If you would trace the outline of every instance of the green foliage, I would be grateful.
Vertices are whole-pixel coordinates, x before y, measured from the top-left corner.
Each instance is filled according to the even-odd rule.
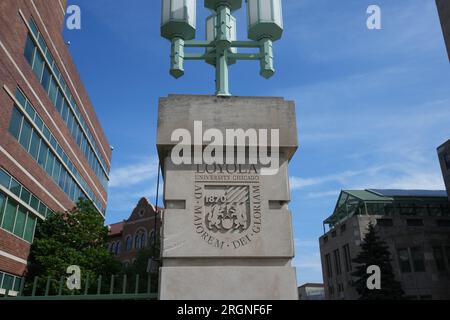
[[[68,212],[58,213],[39,223],[37,227],[35,239],[31,247],[30,256],[30,265],[28,270],[27,279],[28,284],[32,283],[34,277],[59,279],[63,276],[67,276],[66,270],[69,265],[79,265],[82,279],[89,277],[94,284],[98,274],[107,277],[120,272],[120,265],[106,249],[108,230],[104,225],[103,219],[90,201],[80,199],[76,207]]]
[[[376,233],[376,229],[371,222],[368,227],[368,230],[361,245],[361,250],[356,258],[351,261],[357,264],[356,271],[352,272],[352,276],[358,278],[353,282],[356,290],[360,296],[359,300],[392,300],[403,299],[404,293],[399,282],[395,278],[391,263],[390,253],[385,242],[380,239]],[[370,275],[366,273],[367,268],[372,265],[376,265],[380,268],[381,274],[381,290],[369,290],[367,287],[367,280]]]

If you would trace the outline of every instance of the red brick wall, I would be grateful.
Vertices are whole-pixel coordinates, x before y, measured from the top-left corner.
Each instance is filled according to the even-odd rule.
[[[124,221],[122,233],[118,235],[111,235],[108,240],[109,245],[114,242],[121,241],[121,248],[120,253],[117,257],[118,260],[122,262],[131,262],[136,256],[138,251],[134,247],[134,237],[139,229],[144,229],[147,233],[147,243],[148,245],[149,237],[155,226],[155,212],[152,207],[145,198],[142,198],[132,212],[128,220]],[[128,251],[126,249],[126,240],[128,236],[132,236],[133,243],[132,250]],[[157,216],[156,226],[157,234],[159,234],[161,225],[160,213]]]
[[[105,159],[110,159],[111,155],[110,147],[97,118],[86,91],[76,70],[62,36],[63,35],[65,0],[9,0],[0,2],[0,147],[5,150],[60,203],[66,208],[70,209],[74,204],[36,162],[9,133],[8,129],[13,105],[13,101],[4,89],[4,85],[14,94],[18,85],[33,105],[38,113],[79,171],[94,192],[106,199],[107,195],[63,121],[35,76],[24,56],[24,48],[28,31],[24,22],[19,13],[20,9],[27,20],[32,15],[47,44],[83,115],[92,133],[96,132],[98,137],[97,144],[103,146]],[[13,177],[39,198],[51,209],[55,211],[61,211],[61,207],[11,160],[0,150],[0,166],[10,173]],[[30,244],[0,229],[0,250],[21,258],[26,259],[29,253]],[[25,269],[25,265],[0,255],[0,270],[21,276]],[[75,88],[80,96],[81,103],[76,94]],[[87,118],[92,122],[93,126],[88,123]],[[10,60],[8,53],[12,58],[14,63]],[[20,71],[15,67],[14,62]]]

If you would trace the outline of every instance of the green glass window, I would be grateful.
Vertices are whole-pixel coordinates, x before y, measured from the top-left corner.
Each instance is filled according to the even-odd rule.
[[[24,235],[24,239],[29,242],[31,243],[33,240],[36,223],[36,218],[30,214],[29,213],[26,223]]]
[[[421,247],[414,247],[412,248],[411,249],[411,255],[415,272],[421,272],[425,271],[424,255],[423,250]]]
[[[42,34],[39,33],[39,35],[38,39],[39,45],[43,51],[44,53],[45,54],[47,50],[47,47],[44,39],[42,35]]]
[[[55,159],[55,157],[51,154],[50,150],[49,152],[47,162],[45,168],[46,172],[51,176],[52,175],[53,167]]]
[[[63,149],[58,145],[56,149],[57,150],[57,154],[62,158],[64,153]]]
[[[30,150],[29,152],[33,158],[37,160],[38,158],[39,147],[41,139],[39,137],[33,129],[33,131],[30,146]]]
[[[19,88],[17,88],[16,91],[16,98],[19,102],[21,106],[25,107],[26,105],[26,99],[25,97]]]
[[[56,105],[56,101],[57,87],[55,80],[52,78],[50,82],[49,95],[50,99],[54,105]]]
[[[4,215],[2,224],[2,228],[8,231],[12,232],[13,230],[15,218],[16,214],[17,206],[11,199],[8,199]]]
[[[59,113],[61,113],[61,111],[60,111],[62,107],[62,100],[63,98],[60,90],[58,88],[57,90],[57,94],[56,94],[57,96],[55,105]]]
[[[439,271],[445,271],[446,269],[445,261],[444,257],[443,248],[440,246],[436,246],[432,248],[433,250],[434,259],[436,263],[436,266]]]
[[[41,130],[42,130],[43,126],[43,121],[40,116],[36,114],[35,121],[35,123],[38,129]]]
[[[59,179],[60,172],[61,168],[61,164],[56,159],[55,164],[52,177],[55,182],[58,183]]]
[[[2,287],[6,290],[12,290],[13,288],[14,276],[8,274],[4,274],[4,277]]]
[[[43,168],[45,165],[48,151],[48,147],[43,143],[41,143],[40,151],[39,152],[38,162]]]
[[[69,108],[66,101],[64,100],[63,104],[62,113],[61,115],[65,123],[66,121],[67,123],[67,117],[69,112]]]
[[[402,273],[407,273],[411,272],[411,268],[408,250],[406,249],[402,249],[398,250],[398,255],[400,268]]]
[[[43,69],[44,67],[44,61],[41,54],[38,52],[37,51],[35,57],[34,61],[33,70],[39,81],[41,81]]]
[[[17,211],[16,219],[13,233],[19,237],[23,237],[25,225],[27,214],[27,212],[25,208],[21,206],[20,205]]]
[[[10,177],[7,173],[0,169],[0,184],[4,186],[5,188],[9,188],[10,178]]]
[[[61,173],[59,179],[59,183],[58,183],[61,189],[65,188],[64,187],[65,182],[67,173],[66,174],[66,170],[63,168],[62,167]]]
[[[36,113],[34,109],[29,103],[26,103],[22,106],[25,106],[25,110],[28,115],[29,115],[32,120],[34,120],[35,114]]]
[[[30,199],[31,195],[31,193],[27,190],[24,188],[22,188],[22,190],[20,198],[27,204],[29,204]]]
[[[6,196],[2,193],[0,193],[0,226],[1,224],[6,201]]]
[[[41,215],[45,217],[45,212],[46,214],[47,207],[41,202],[39,206],[39,210],[38,211]]]
[[[76,184],[73,182],[70,189],[69,197],[74,201],[75,201],[75,196],[74,198],[75,192]]]
[[[15,107],[13,108],[12,117],[10,123],[9,130],[12,135],[18,140],[19,138],[21,126],[22,121],[23,117],[19,110]]]
[[[19,292],[22,279],[23,278],[17,277],[15,277],[15,280],[13,290],[17,292]]]
[[[47,126],[44,125],[43,129],[43,133],[44,137],[48,140],[46,141],[50,141],[51,134],[50,131]]]
[[[46,55],[46,57],[50,66],[53,66],[54,60],[51,54],[50,50],[47,50]]]
[[[74,118],[72,113],[70,111],[69,114],[67,124],[69,131],[72,132],[72,127],[74,122]]]
[[[58,144],[56,140],[53,135],[52,135],[50,139],[50,145],[55,149],[57,149]]]
[[[12,178],[11,181],[10,187],[10,191],[14,193],[16,196],[20,197],[21,186],[16,180]]]
[[[38,199],[33,195],[32,194],[30,202],[30,206],[37,211],[39,207],[39,199]]]
[[[36,48],[33,41],[29,35],[28,34],[27,40],[25,46],[25,50],[24,54],[26,59],[30,65],[32,64],[34,56],[34,53]]]
[[[29,21],[29,25],[31,29],[33,34],[37,37],[38,33],[38,31],[34,21],[32,20],[34,19],[30,19]]]
[[[29,121],[24,120],[23,123],[20,137],[19,141],[22,146],[28,151],[30,143],[31,133],[31,125],[27,122]]]
[[[47,66],[45,66],[43,71],[43,75],[42,78],[41,83],[44,88],[47,93],[49,89],[50,80],[51,76],[50,71]]]

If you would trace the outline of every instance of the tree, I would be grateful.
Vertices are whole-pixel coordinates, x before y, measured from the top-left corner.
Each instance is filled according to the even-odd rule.
[[[380,239],[376,233],[376,229],[371,222],[368,227],[368,231],[365,236],[361,245],[361,250],[356,258],[351,261],[357,264],[356,270],[351,274],[358,279],[354,281],[354,287],[360,296],[359,300],[390,300],[403,299],[404,293],[399,282],[395,278],[391,263],[391,255],[385,242]],[[381,272],[380,276],[381,288],[370,290],[367,286],[367,279],[372,275],[367,273],[367,268],[372,265],[379,266]]]
[[[95,208],[91,201],[80,199],[75,208],[67,212],[57,213],[49,217],[38,225],[35,238],[30,251],[30,264],[27,275],[27,282],[33,281],[34,277],[58,279],[62,276],[67,276],[66,270],[69,265],[76,265],[80,267],[83,281],[88,274],[92,284],[98,275],[109,276],[120,271],[121,266],[106,249],[108,230],[104,223],[103,219]]]

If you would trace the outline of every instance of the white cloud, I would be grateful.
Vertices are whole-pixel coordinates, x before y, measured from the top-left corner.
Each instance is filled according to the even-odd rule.
[[[355,170],[357,171],[350,170],[340,173],[330,175],[308,178],[303,178],[294,176],[290,177],[290,184],[291,190],[296,190],[318,185],[329,182],[339,182],[340,184],[344,184],[352,178],[360,175],[369,173],[371,174],[375,174],[383,169],[383,165],[374,167],[362,170]]]
[[[158,163],[156,159],[147,159],[143,161],[141,159],[138,163],[130,164],[117,168],[113,168],[111,171],[110,178],[109,187],[114,188],[119,188],[129,187],[143,182],[148,181],[156,176],[158,172]]]

